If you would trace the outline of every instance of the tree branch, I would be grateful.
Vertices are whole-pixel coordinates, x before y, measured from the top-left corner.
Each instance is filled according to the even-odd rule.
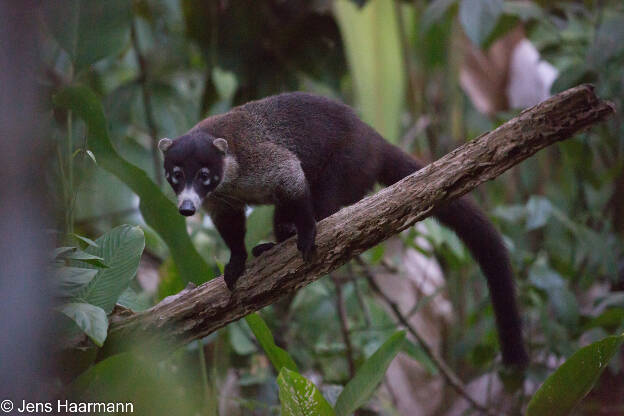
[[[317,251],[312,261],[304,262],[292,238],[270,250],[250,263],[233,292],[228,291],[221,276],[140,313],[128,312],[112,316],[108,340],[101,357],[119,349],[119,340],[128,340],[131,344],[139,337],[179,346],[207,335],[226,325],[268,305],[308,284],[344,264],[350,259],[430,215],[435,208],[446,201],[461,196],[485,181],[490,180],[547,146],[570,137],[575,133],[605,119],[615,111],[612,105],[597,98],[591,86],[583,85],[563,92],[528,110],[494,130],[467,143],[399,182],[342,210],[319,223],[316,241]]]

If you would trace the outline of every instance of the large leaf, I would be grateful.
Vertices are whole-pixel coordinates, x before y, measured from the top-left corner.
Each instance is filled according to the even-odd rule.
[[[574,408],[591,390],[597,381],[600,375],[624,341],[624,335],[611,336],[587,346],[581,349],[574,354],[552,374],[548,377],[530,401],[527,410],[527,416],[549,416],[568,415]]]
[[[275,344],[273,335],[263,319],[256,313],[248,315],[245,319],[249,326],[271,362],[278,373],[284,368],[294,371],[298,371],[297,367],[294,361],[287,352]]]
[[[172,362],[165,357],[155,354],[148,348],[143,348],[139,354],[128,352],[117,354],[100,361],[83,372],[71,384],[68,388],[70,396],[81,402],[133,403],[133,411],[114,413],[118,414],[128,414],[135,413],[141,415],[160,416],[206,414],[198,410],[203,395],[186,393],[197,387],[192,384],[197,382],[196,374],[197,370],[182,360]],[[175,370],[171,369],[175,362]]]
[[[69,54],[77,69],[81,69],[103,58],[119,52],[124,48],[128,41],[131,18],[131,2],[127,0],[109,0],[102,2],[87,0],[57,0],[42,2],[43,11],[42,15],[49,31],[62,48]]]
[[[87,336],[97,345],[101,347],[103,344],[107,336],[108,326],[108,321],[106,313],[102,308],[86,303],[68,303],[61,306],[60,311],[73,320],[80,329],[84,331]]]
[[[312,382],[307,379],[296,372],[292,371],[287,368],[283,368],[280,372],[277,380],[279,387],[279,396],[281,404],[281,414],[284,416],[331,416],[336,414],[331,406]]]
[[[85,251],[103,258],[108,268],[100,269],[94,278],[76,295],[80,300],[100,307],[110,314],[119,297],[127,287],[136,274],[142,252],[145,246],[144,232],[137,226],[122,225],[111,230],[96,240],[98,247],[89,246]]]
[[[334,3],[334,12],[340,28],[355,89],[357,104],[363,119],[390,141],[396,143],[400,133],[400,119],[405,100],[406,78],[401,50],[398,26],[393,0],[380,0],[368,2],[364,7],[359,8],[353,2],[346,0],[339,0]],[[406,22],[406,26],[410,27],[411,23]]]
[[[338,416],[347,416],[365,404],[385,374],[387,368],[398,352],[402,349],[405,338],[405,331],[398,331],[389,338],[358,370],[353,379],[349,381],[339,396],[336,403],[335,409]]]
[[[473,43],[482,47],[489,36],[496,26],[499,18],[503,11],[503,4],[502,0],[462,0],[460,4],[459,13],[459,18],[465,33]]]
[[[146,223],[157,232],[167,245],[170,251],[180,275],[185,282],[192,281],[199,284],[213,277],[212,271],[200,256],[194,247],[187,233],[185,220],[178,212],[175,206],[161,191],[145,172],[120,157],[110,142],[106,125],[106,121],[100,101],[94,93],[89,88],[81,86],[67,87],[54,97],[55,105],[72,110],[88,124],[89,140],[89,147],[97,157],[99,165],[119,178],[140,197],[140,211]]]
[[[59,295],[65,297],[65,296],[70,297],[75,296],[78,291],[92,280],[98,272],[97,269],[78,267],[59,267],[54,269],[54,283],[58,288]]]

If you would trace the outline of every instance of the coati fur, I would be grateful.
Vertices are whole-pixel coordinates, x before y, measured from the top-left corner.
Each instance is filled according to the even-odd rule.
[[[361,199],[378,183],[389,186],[421,168],[423,164],[388,142],[371,127],[359,119],[351,108],[337,101],[308,93],[294,92],[269,97],[242,105],[222,114],[206,118],[185,134],[175,139],[162,139],[158,144],[164,155],[165,176],[178,196],[180,214],[193,215],[201,203],[232,253],[224,273],[225,282],[231,291],[244,270],[247,254],[244,243],[246,205],[273,204],[275,208],[273,223],[275,239],[280,243],[297,233],[297,246],[306,261],[313,254],[316,231],[316,222]],[[487,280],[494,309],[504,364],[524,367],[528,360],[522,341],[521,321],[517,306],[509,257],[499,234],[485,216],[468,197],[462,197],[437,209],[434,215],[443,224],[453,230],[466,245],[480,266]],[[251,250],[256,257],[275,243],[264,243]]]

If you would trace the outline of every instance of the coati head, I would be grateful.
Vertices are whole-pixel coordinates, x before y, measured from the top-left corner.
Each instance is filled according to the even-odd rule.
[[[223,179],[224,161],[228,146],[226,140],[219,138],[215,138],[203,131],[193,131],[176,139],[162,138],[157,145],[164,155],[164,163],[165,177],[175,192],[178,198],[178,208],[181,215],[188,216],[193,215],[200,206],[203,199],[217,187]]]

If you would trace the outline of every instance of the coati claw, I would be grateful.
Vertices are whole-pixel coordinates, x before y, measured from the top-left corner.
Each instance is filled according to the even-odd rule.
[[[299,243],[298,241],[297,246],[302,255],[303,260],[307,262],[308,262],[312,260],[316,251],[316,246],[313,242],[309,244],[304,244],[306,245]]]
[[[266,243],[265,243],[257,245],[252,249],[252,253],[254,257],[258,257],[259,256],[266,251],[270,250],[272,248],[276,245],[276,243],[270,242]]]
[[[224,280],[226,285],[231,292],[234,288],[239,277],[243,274],[245,267],[245,261],[240,262],[236,261],[231,261],[225,266],[224,273]]]

